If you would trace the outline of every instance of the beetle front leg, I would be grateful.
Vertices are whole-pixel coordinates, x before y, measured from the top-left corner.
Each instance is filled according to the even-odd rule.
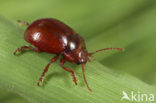
[[[72,73],[73,81],[75,84],[76,86],[77,84],[77,79],[76,79],[74,71],[68,68],[64,67],[65,59],[63,57],[60,62],[60,66],[65,70]]]
[[[32,50],[38,53],[42,52],[37,48],[33,48],[32,46],[23,46],[15,50],[14,54],[15,56],[17,52],[20,52],[24,50]]]
[[[59,56],[58,55],[54,57],[53,57],[47,65],[44,70],[40,78],[38,83],[37,84],[39,87],[40,85],[40,83],[43,82],[43,78],[44,78],[46,72],[47,72],[50,65],[51,64],[56,61],[57,61],[57,60]]]

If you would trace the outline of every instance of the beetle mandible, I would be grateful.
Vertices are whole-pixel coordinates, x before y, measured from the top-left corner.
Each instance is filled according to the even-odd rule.
[[[88,60],[89,63],[91,60],[92,55],[100,51],[109,50],[113,50],[111,49],[123,51],[123,48],[106,48],[89,53],[87,51],[84,39],[71,28],[62,22],[58,20],[51,18],[42,18],[35,21],[30,24],[26,22],[22,21],[18,21],[19,23],[24,24],[28,26],[25,32],[24,36],[25,40],[35,47],[29,46],[23,46],[17,49],[14,53],[14,55],[18,52],[20,52],[24,50],[30,50],[34,51],[38,53],[43,52],[51,53],[52,54],[56,54],[56,56],[54,56],[46,66],[37,84],[39,87],[40,85],[40,83],[43,82],[43,77],[44,79],[45,74],[48,70],[49,66],[58,59],[59,55],[62,55],[62,59],[60,61],[60,66],[65,70],[71,73],[73,78],[73,82],[77,85],[77,80],[75,76],[75,74],[73,70],[65,67],[64,64],[66,61],[73,62],[77,64],[81,64],[84,81],[89,91],[92,91],[89,86],[86,79],[84,72],[84,67]]]

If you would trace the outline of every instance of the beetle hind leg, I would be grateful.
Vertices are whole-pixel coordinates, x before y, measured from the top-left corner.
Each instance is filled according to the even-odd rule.
[[[38,53],[42,52],[37,48],[33,48],[32,46],[23,46],[18,48],[14,51],[14,55],[16,55],[17,52],[20,52],[24,50],[32,50]]]
[[[60,65],[65,71],[70,72],[72,73],[73,81],[75,84],[76,86],[77,84],[77,79],[76,79],[74,71],[68,68],[64,67],[65,59],[63,57],[60,62]]]

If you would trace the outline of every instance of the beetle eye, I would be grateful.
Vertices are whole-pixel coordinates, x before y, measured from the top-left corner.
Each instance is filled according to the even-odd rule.
[[[78,65],[82,63],[81,62],[79,59],[77,62]]]

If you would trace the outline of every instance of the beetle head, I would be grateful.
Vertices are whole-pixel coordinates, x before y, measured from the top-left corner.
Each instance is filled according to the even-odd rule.
[[[63,53],[63,57],[65,58],[70,62],[76,62],[74,63],[79,64],[86,63],[88,58],[88,53],[86,49],[76,49],[74,50],[70,51],[72,50],[66,51]]]
[[[123,51],[123,48],[106,48],[99,50],[98,50],[94,52],[88,53],[88,51],[84,48],[82,49],[77,49],[70,51],[72,50],[66,51],[64,52],[63,55],[69,62],[75,62],[77,64],[86,64],[88,60],[88,63],[89,61],[90,63],[93,57],[92,55],[98,52],[100,52],[106,50],[118,50]]]
[[[76,57],[76,61],[74,61],[78,64],[86,63],[88,58],[88,53],[86,49],[79,49],[81,50],[77,50]]]

